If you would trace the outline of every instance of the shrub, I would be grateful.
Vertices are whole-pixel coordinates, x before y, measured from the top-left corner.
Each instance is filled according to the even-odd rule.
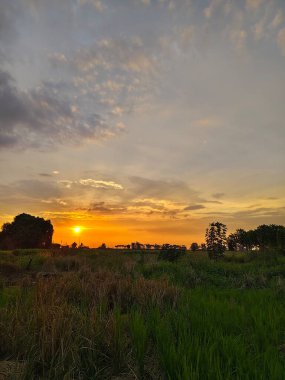
[[[158,256],[158,260],[165,260],[171,262],[175,262],[179,259],[185,254],[185,250],[174,248],[171,248],[163,250],[160,251]]]

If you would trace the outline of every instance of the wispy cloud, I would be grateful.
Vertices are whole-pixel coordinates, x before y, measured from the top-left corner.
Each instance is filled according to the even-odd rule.
[[[88,179],[81,179],[80,178],[79,183],[84,186],[88,186],[98,188],[111,188],[121,190],[123,189],[123,186],[120,184],[116,183],[112,181],[95,180],[90,178]]]
[[[185,207],[184,210],[187,211],[192,211],[204,209],[207,208],[203,205],[192,205]]]

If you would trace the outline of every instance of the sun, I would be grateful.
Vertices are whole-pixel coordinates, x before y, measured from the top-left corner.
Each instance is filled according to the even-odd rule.
[[[74,233],[79,234],[81,232],[82,228],[79,226],[75,226],[77,227],[73,227],[73,229]]]

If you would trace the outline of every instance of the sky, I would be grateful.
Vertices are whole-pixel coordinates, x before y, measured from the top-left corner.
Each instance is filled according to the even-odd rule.
[[[285,224],[285,0],[21,0],[0,0],[0,223],[11,221],[15,215],[24,212],[50,219],[55,228],[54,241],[63,243],[82,242],[94,247],[104,242],[111,246],[133,242],[189,244],[194,241],[203,242],[206,228],[210,222],[217,220],[226,224],[230,233],[237,228],[250,229],[265,223]],[[74,226],[81,226],[81,233],[74,234]]]

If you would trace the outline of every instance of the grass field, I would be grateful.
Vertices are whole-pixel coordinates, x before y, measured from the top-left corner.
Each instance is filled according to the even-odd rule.
[[[2,366],[2,377],[9,379],[124,379],[223,380],[227,379],[254,380],[281,380],[285,378],[285,257],[274,252],[227,253],[225,258],[219,261],[210,261],[204,252],[188,253],[179,261],[174,263],[157,260],[157,253],[139,253],[105,250],[70,251],[62,254],[56,251],[18,250],[13,252],[0,252],[0,379]]]

